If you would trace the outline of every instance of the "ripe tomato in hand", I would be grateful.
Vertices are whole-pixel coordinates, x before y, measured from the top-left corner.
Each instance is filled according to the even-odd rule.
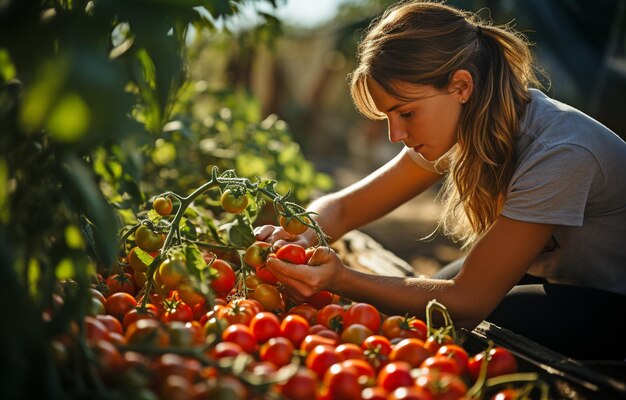
[[[305,264],[307,259],[305,249],[301,246],[293,243],[289,243],[279,248],[276,252],[276,257],[281,260],[289,263],[296,264]]]
[[[230,213],[236,214],[240,213],[245,210],[248,204],[248,199],[245,193],[238,195],[231,189],[226,189],[222,194],[220,200],[222,208],[226,211]]]
[[[279,218],[279,223],[284,230],[290,234],[295,235],[299,235],[305,232],[308,228],[308,226],[299,221],[296,217],[290,217],[282,215]],[[310,220],[304,216],[299,217],[305,222],[310,223]]]
[[[256,269],[264,264],[266,260],[268,254],[272,251],[272,247],[270,243],[265,242],[261,241],[256,241],[246,249],[243,259],[246,264]]]

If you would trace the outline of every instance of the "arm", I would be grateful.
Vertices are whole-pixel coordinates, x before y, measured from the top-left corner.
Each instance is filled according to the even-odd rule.
[[[362,273],[345,267],[332,251],[326,248],[317,248],[309,265],[294,266],[275,259],[268,262],[268,266],[280,281],[294,289],[306,297],[322,289],[326,289],[353,300],[371,303],[386,313],[403,314],[407,312],[423,317],[426,305],[431,299],[436,299],[447,307],[457,326],[472,328],[489,315],[507,293],[522,277],[548,240],[554,229],[552,225],[523,222],[500,216],[485,235],[478,241],[469,254],[459,275],[454,280],[443,280],[379,276]]]
[[[345,233],[368,223],[386,214],[405,202],[421,193],[439,180],[441,176],[426,170],[415,163],[405,152],[401,152],[393,159],[368,176],[342,190],[322,197],[311,203],[307,209],[320,214],[314,218],[322,229],[330,238],[331,242],[337,240]],[[271,242],[280,246],[276,241],[286,239],[294,242],[295,238],[288,238],[286,233],[281,229],[269,226],[256,229],[257,239]],[[317,239],[313,231],[309,229],[300,240],[305,247],[317,244]]]

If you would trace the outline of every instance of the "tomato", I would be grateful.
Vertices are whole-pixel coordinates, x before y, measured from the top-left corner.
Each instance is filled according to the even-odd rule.
[[[236,281],[236,275],[233,269],[229,263],[220,259],[215,259],[210,266],[211,280],[210,286],[213,288],[218,295],[227,295],[235,287]]]
[[[517,372],[517,363],[515,358],[511,352],[502,347],[493,347],[489,353],[487,371],[487,378],[503,375],[510,374]],[[475,381],[478,377],[481,363],[485,356],[485,352],[481,352],[470,358],[468,362],[468,368],[469,374]]]
[[[173,208],[172,199],[168,196],[159,196],[153,200],[153,205],[152,203],[154,209],[159,215],[164,216],[169,216],[172,212]]]
[[[137,246],[143,250],[147,252],[155,252],[161,249],[164,243],[165,239],[165,235],[153,232],[150,228],[145,225],[141,225],[135,232],[135,241]]]
[[[229,325],[226,320],[218,318],[214,316],[207,320],[204,324],[203,329],[203,334],[206,336],[211,335],[215,335],[220,336]]]
[[[305,365],[316,373],[320,378],[323,377],[326,371],[332,365],[341,361],[340,357],[335,351],[335,347],[333,346],[320,344],[314,347],[307,355],[305,361]]]
[[[199,375],[201,364],[198,360],[173,353],[167,353],[159,356],[155,359],[152,365],[154,371],[156,382],[163,381],[169,376],[174,375],[182,377],[189,382],[194,381]]]
[[[361,324],[352,324],[344,329],[340,337],[340,341],[343,343],[352,343],[360,346],[366,338],[372,335],[373,333],[369,328]]]
[[[516,390],[511,388],[507,388],[507,389],[500,390],[500,391],[494,394],[491,398],[491,400],[514,400],[521,399],[521,393]]]
[[[106,284],[109,290],[108,295],[119,292],[124,292],[133,295],[135,294],[136,290],[133,277],[130,273],[124,273],[123,275],[119,274],[114,274],[109,276],[105,281]]]
[[[367,351],[376,353],[378,355],[386,357],[390,354],[392,346],[390,341],[385,336],[379,335],[371,335],[364,340],[361,345],[361,346],[365,353]]]
[[[425,373],[421,374],[416,378],[415,383],[418,387],[423,388],[431,394],[433,400],[457,400],[463,397],[466,393],[468,389],[466,385],[458,375],[444,372],[437,373]]]
[[[308,334],[300,344],[300,350],[305,353],[308,353],[312,351],[312,349],[319,345],[325,345],[333,348],[337,345],[337,341],[331,338],[329,338],[315,334]]]
[[[106,303],[106,298],[102,292],[92,287],[91,286],[88,290],[91,296],[95,298],[100,301],[103,305]]]
[[[389,394],[388,391],[381,387],[377,386],[367,387],[361,391],[361,400],[387,400]]]
[[[432,353],[430,354],[435,354],[442,345],[448,344],[452,344],[453,340],[451,336],[447,335],[431,335],[426,339],[424,347]]]
[[[427,336],[427,327],[425,322],[414,317],[406,317],[398,315],[394,315],[386,318],[384,320],[381,327],[382,334],[390,339],[401,338],[407,338],[411,337],[420,339],[421,340],[426,340]]]
[[[123,333],[123,328],[122,324],[119,319],[111,315],[105,314],[95,315],[95,318],[103,323],[106,327],[109,333],[113,332],[121,334]]]
[[[240,345],[236,343],[232,342],[218,342],[215,346],[211,351],[212,356],[218,359],[230,357],[235,357],[244,351]]]
[[[281,395],[287,399],[292,400],[315,400],[318,383],[318,376],[312,371],[303,367],[299,367],[293,376],[292,375],[286,383],[278,385],[278,390]]]
[[[430,356],[430,352],[424,348],[424,343],[422,340],[415,338],[405,338],[393,346],[389,358],[390,361],[404,361],[408,363],[413,367],[418,367]]]
[[[352,399],[356,399],[360,398],[361,388],[359,381],[359,375],[355,368],[343,366],[342,364],[334,364],[327,370],[323,376],[322,389],[321,393],[323,398],[335,400]]]
[[[346,312],[344,318],[344,329],[353,324],[361,324],[367,327],[373,332],[377,332],[380,327],[381,319],[380,315],[375,307],[367,303],[354,303]]]
[[[458,375],[461,373],[460,368],[456,361],[455,361],[450,358],[438,355],[437,355],[426,358],[419,367],[426,368],[431,371],[438,371],[442,373],[448,373]]]
[[[115,345],[105,340],[96,340],[93,345],[92,348],[96,357],[99,370],[108,375],[118,372],[124,366],[124,358]]]
[[[195,307],[198,305],[206,304],[206,300],[204,296],[194,288],[192,284],[188,280],[184,280],[180,282],[177,289],[181,300],[194,309],[194,316],[195,314]]]
[[[450,358],[456,362],[459,368],[459,374],[465,374],[467,370],[468,360],[468,355],[466,351],[460,346],[455,344],[446,344],[439,348],[436,354],[439,356],[442,356]]]
[[[409,387],[402,387],[398,388],[388,395],[387,399],[390,400],[433,400],[431,394],[427,391],[420,387],[414,386]]]
[[[306,264],[306,253],[305,249],[301,246],[293,243],[289,243],[279,248],[276,252],[276,257],[281,260],[293,264]]]
[[[160,282],[168,288],[174,288],[181,282],[188,277],[189,272],[187,268],[186,264],[184,260],[180,258],[168,258],[163,261],[159,267],[158,272],[159,272]]]
[[[288,315],[281,321],[280,328],[280,335],[286,338],[292,342],[294,346],[299,347],[301,343],[308,334],[308,332],[310,325],[306,319],[300,315],[292,314],[293,315]]]
[[[193,399],[195,395],[194,387],[190,381],[178,375],[168,375],[162,380],[158,381],[159,385],[158,390],[159,398],[166,399],[180,400]]]
[[[125,335],[129,344],[133,343],[160,346],[166,346],[169,342],[169,336],[160,321],[150,318],[146,318],[144,319],[140,319],[130,324],[126,330]]]
[[[241,307],[243,307],[248,309],[252,311],[253,316],[262,311],[264,311],[261,303],[254,299],[248,298],[242,298],[244,299],[240,299],[236,300],[236,303]],[[235,302],[235,300],[232,301]]]
[[[381,369],[377,376],[377,384],[387,390],[392,391],[400,387],[413,386],[413,378],[411,375],[411,365],[402,361],[395,361],[387,364]]]
[[[295,314],[303,316],[309,323],[311,326],[317,323],[318,310],[314,307],[306,303],[301,304],[297,305],[288,310],[288,314]]]
[[[225,307],[219,308],[216,313],[217,318],[226,320],[230,324],[240,324],[248,326],[256,313],[252,308],[246,307],[238,301],[236,302],[231,302]]]
[[[272,245],[269,243],[261,241],[256,241],[246,249],[243,259],[246,264],[256,269],[265,263],[267,256],[272,250]]]
[[[272,337],[262,345],[259,351],[259,356],[262,361],[268,361],[279,367],[281,367],[290,363],[292,359],[294,349],[294,345],[287,339],[283,337]]]
[[[133,308],[137,306],[137,302],[133,296],[125,292],[118,292],[114,293],[107,297],[105,305],[105,309],[107,314],[112,315],[122,321],[125,314]]]
[[[240,324],[234,324],[229,326],[223,331],[222,336],[223,341],[233,342],[239,344],[245,352],[250,354],[254,352],[256,348],[256,341],[254,336],[247,326]]]
[[[264,283],[258,285],[252,293],[251,297],[259,302],[263,306],[264,310],[269,311],[273,311],[277,309],[281,306],[282,299],[280,293],[276,287],[270,284]]]
[[[165,326],[169,336],[169,342],[171,346],[182,348],[188,348],[200,344],[204,338],[202,334],[202,329],[197,321],[188,322],[176,321],[171,321]]]
[[[86,338],[89,342],[94,343],[100,340],[108,340],[109,332],[104,322],[101,321],[91,316],[86,316],[84,320],[85,330],[85,334]]]
[[[318,313],[317,318],[318,323],[323,325],[328,328],[338,332],[341,332],[343,329],[343,324],[345,316],[345,312],[343,307],[338,304],[328,304],[320,309]]]
[[[274,274],[263,264],[264,265],[262,265],[256,269],[256,274],[260,280],[264,283],[267,283],[272,285],[276,285],[278,282],[278,280]]]
[[[165,311],[161,317],[164,322],[168,322],[177,321],[187,322],[193,320],[193,311],[191,307],[182,301],[174,301],[168,308],[167,306]]]
[[[370,363],[363,359],[350,358],[352,359],[347,359],[341,362],[340,365],[347,368],[351,368],[356,371],[359,378],[363,380],[367,383],[373,383],[376,376],[376,373],[373,367]]]
[[[340,338],[338,333],[332,330],[325,328],[323,329],[321,329],[315,332],[318,335],[330,338],[334,340],[339,341],[339,337]]]
[[[145,310],[143,310],[139,307],[135,307],[130,310],[123,316],[122,323],[124,330],[125,330],[134,322],[140,319],[150,318],[154,319],[158,319],[160,314],[156,306],[152,304],[148,303],[146,306]]]
[[[280,322],[277,316],[273,313],[264,311],[257,314],[250,320],[249,328],[258,343],[262,343],[280,334]]]
[[[343,360],[358,359],[365,360],[365,355],[364,357],[363,351],[361,347],[353,343],[342,343],[336,347],[336,352],[340,355]]]
[[[319,309],[323,308],[323,307],[332,303],[334,299],[334,294],[326,290],[322,290],[314,294],[306,299],[305,302]]]
[[[137,249],[142,250],[138,246],[134,246],[129,252],[127,258],[127,262],[134,271],[146,272],[149,266],[149,264],[144,263],[137,254]],[[158,251],[152,251],[149,255],[152,259],[156,258],[160,252]]]
[[[229,213],[238,214],[245,210],[248,204],[248,196],[244,193],[239,194],[234,191],[235,190],[227,189],[222,193],[220,200],[222,208]]]
[[[279,223],[284,230],[290,234],[295,235],[299,235],[305,232],[308,228],[308,226],[299,221],[296,217],[292,217],[281,215],[279,218]],[[310,224],[312,222],[305,216],[299,216],[303,221]]]

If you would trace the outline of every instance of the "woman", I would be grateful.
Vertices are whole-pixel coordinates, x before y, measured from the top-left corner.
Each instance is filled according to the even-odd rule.
[[[443,179],[444,212],[439,223],[445,232],[462,240],[468,256],[429,279],[389,277],[364,274],[345,267],[331,249],[318,247],[308,265],[295,266],[273,258],[267,265],[280,281],[303,297],[325,288],[353,300],[373,303],[386,313],[423,315],[426,303],[435,298],[448,308],[456,325],[471,329],[485,319],[570,356],[585,359],[623,359],[626,355],[625,332],[626,308],[626,181],[626,143],[614,133],[588,116],[531,88],[539,85],[532,67],[532,56],[524,37],[508,28],[494,27],[479,20],[476,16],[439,3],[405,2],[394,6],[373,22],[359,48],[358,65],[351,75],[351,93],[356,107],[368,118],[388,120],[389,141],[404,143],[405,147],[393,160],[352,186],[314,201],[308,209],[317,213],[316,220],[332,240],[381,216]],[[257,238],[280,246],[290,241],[307,247],[318,244],[312,229],[294,238],[278,227],[264,226],[256,229]],[[612,346],[598,346],[599,339]]]

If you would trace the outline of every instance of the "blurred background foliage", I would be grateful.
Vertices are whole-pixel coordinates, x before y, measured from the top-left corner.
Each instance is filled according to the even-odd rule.
[[[367,121],[356,113],[349,98],[346,76],[353,68],[357,40],[370,21],[393,0],[328,1],[337,5],[336,16],[306,28],[275,17],[286,0],[0,0],[0,292],[6,306],[0,329],[0,355],[12,373],[0,375],[0,398],[67,398],[43,340],[67,328],[69,319],[86,314],[85,293],[90,273],[98,267],[111,265],[117,252],[117,234],[127,218],[146,208],[148,198],[169,189],[184,195],[208,179],[211,166],[236,170],[239,176],[275,179],[280,192],[292,191],[295,202],[304,203],[324,192],[349,184],[391,158],[400,148],[387,142],[384,123]],[[626,85],[625,0],[516,0],[451,0],[447,3],[475,11],[499,24],[511,22],[534,42],[538,61],[551,78],[548,94],[580,108],[626,137]],[[43,324],[40,312],[54,306],[55,278],[69,276],[82,283],[68,292],[58,320]],[[393,251],[400,229],[395,234],[376,237]],[[409,240],[410,251],[426,251]],[[403,217],[411,225],[416,221]]]

